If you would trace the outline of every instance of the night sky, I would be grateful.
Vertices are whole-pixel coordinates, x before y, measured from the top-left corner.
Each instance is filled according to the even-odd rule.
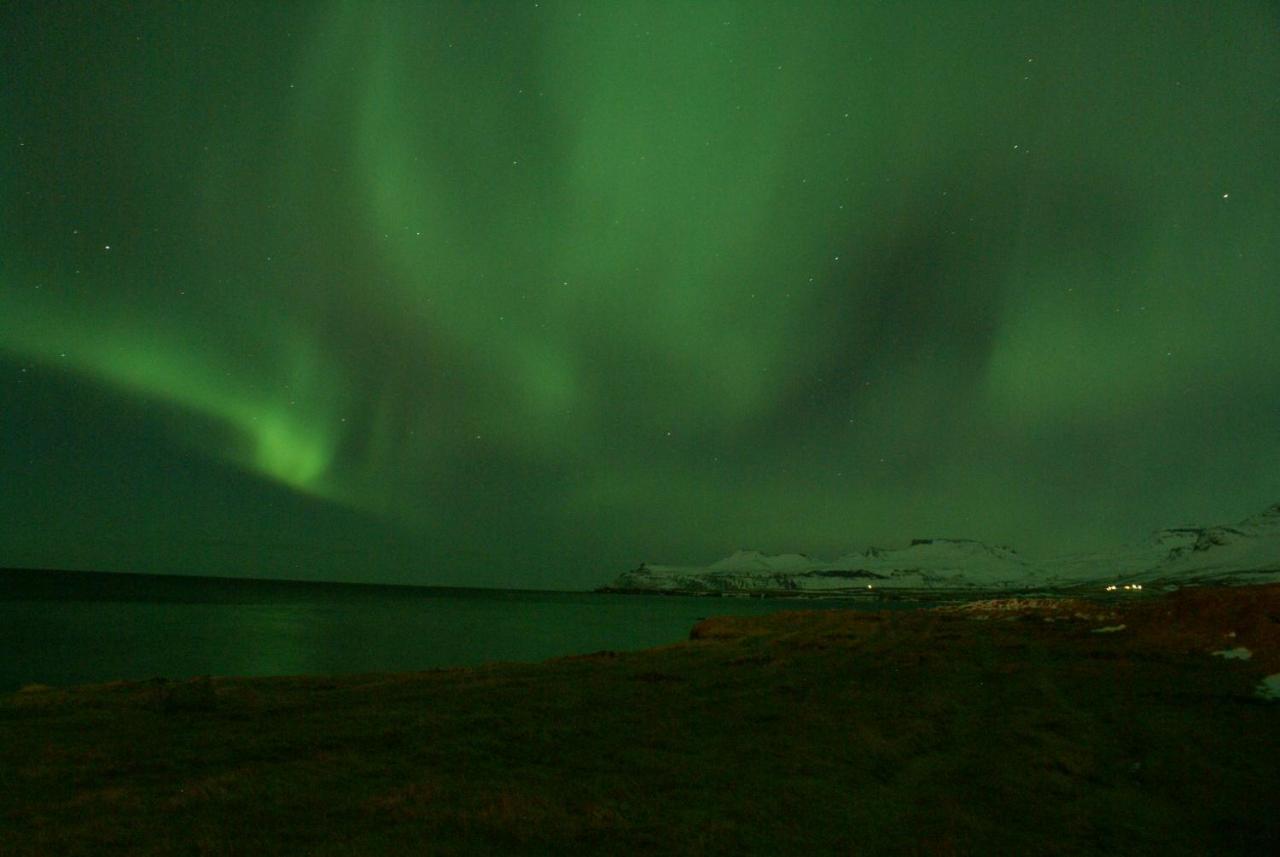
[[[1131,540],[1160,525],[1233,521],[1280,499],[1280,16],[1273,2],[851,2],[189,3],[76,3],[6,2],[0,28],[0,565],[467,585],[586,588],[642,561],[699,564],[744,547],[825,555],[922,536],[965,536],[1012,544],[1033,555]]]

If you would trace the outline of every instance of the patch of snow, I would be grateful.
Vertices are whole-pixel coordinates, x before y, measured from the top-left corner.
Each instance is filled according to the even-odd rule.
[[[1053,557],[1041,560],[1026,559],[1009,548],[966,539],[917,539],[903,549],[868,548],[825,561],[797,553],[772,555],[754,550],[740,550],[706,567],[647,565],[621,575],[611,588],[635,591],[731,594],[866,595],[871,590],[1030,590],[1072,586],[1096,586],[1099,592],[1141,592],[1143,582],[1165,583],[1165,587],[1203,583],[1249,584],[1280,580],[1280,507],[1280,503],[1233,526],[1185,527],[1158,530],[1143,542],[1109,551]]]
[[[1280,699],[1280,673],[1276,673],[1264,677],[1259,683],[1255,691],[1256,695],[1263,699],[1274,700]]]
[[[1125,630],[1127,626],[1124,623],[1116,625],[1103,627],[1092,629],[1092,633],[1112,633]]]
[[[1229,649],[1220,650],[1212,652],[1212,655],[1228,659],[1249,660],[1252,656],[1251,650],[1246,647],[1239,646]]]
[[[793,553],[776,555],[770,555],[754,550],[738,550],[733,554],[710,565],[707,569],[712,572],[773,572],[800,573],[820,569],[823,563],[817,562],[802,554]]]
[[[1059,606],[1060,600],[1049,598],[1015,598],[989,599],[973,601],[943,609],[956,612],[1007,612],[1045,610],[1050,610]]]

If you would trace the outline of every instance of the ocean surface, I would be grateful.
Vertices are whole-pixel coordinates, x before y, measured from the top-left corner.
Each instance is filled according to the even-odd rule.
[[[190,577],[24,570],[0,572],[0,692],[9,692],[29,682],[60,686],[125,679],[180,678],[197,675],[255,676],[421,670],[502,661],[531,661],[603,650],[635,650],[684,640],[697,620],[714,615],[756,615],[787,609],[880,609],[915,605],[861,601],[675,597],[510,590],[452,589]]]

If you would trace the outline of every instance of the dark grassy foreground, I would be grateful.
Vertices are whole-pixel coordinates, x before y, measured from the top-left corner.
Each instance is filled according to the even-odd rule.
[[[1280,705],[1253,694],[1260,677],[1280,670],[1280,586],[1195,592],[1120,606],[1076,602],[947,611],[788,613],[755,619],[704,621],[687,643],[635,654],[603,653],[548,662],[398,675],[119,684],[63,690],[31,689],[0,699],[0,854],[745,854],[1280,854]],[[1255,650],[1249,661],[1211,657],[1207,651],[1240,644]],[[1090,629],[1122,623],[1125,630],[1099,634]]]

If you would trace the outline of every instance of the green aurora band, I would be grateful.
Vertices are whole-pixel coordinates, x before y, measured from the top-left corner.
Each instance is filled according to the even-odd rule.
[[[967,535],[1038,551],[1096,546],[1178,520],[1228,521],[1280,497],[1280,24],[1273,4],[951,3],[355,3],[150,5],[128,11],[73,4],[16,3],[1,13],[6,70],[0,246],[0,370],[4,375],[0,563],[465,584],[588,586],[637,561],[707,561],[739,545],[822,554],[919,535]]]

